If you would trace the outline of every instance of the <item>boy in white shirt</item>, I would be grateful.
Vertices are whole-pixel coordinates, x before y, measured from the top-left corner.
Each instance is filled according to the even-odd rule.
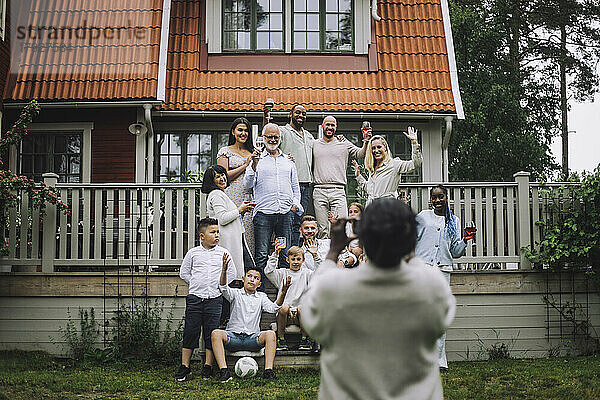
[[[261,286],[261,272],[255,268],[249,268],[242,279],[243,287],[236,290],[226,285],[227,272],[224,260],[220,278],[219,287],[224,297],[231,302],[231,315],[226,330],[215,329],[212,333],[212,346],[217,363],[220,369],[219,380],[225,382],[232,379],[230,372],[227,367],[225,355],[225,348],[233,352],[238,351],[257,351],[265,346],[265,367],[263,378],[272,380],[276,379],[273,369],[276,348],[276,335],[272,330],[260,331],[260,319],[262,311],[275,313],[280,309],[291,282],[289,277],[283,285],[275,304],[270,300],[264,292],[258,292],[257,288]]]
[[[301,218],[300,231],[303,241],[302,250],[304,250],[305,262],[306,267],[314,271],[325,258],[329,250],[330,239],[317,239],[316,237],[318,230],[317,220],[314,216],[306,215]]]
[[[212,374],[212,366],[214,359],[212,349],[211,332],[219,326],[222,308],[222,297],[219,285],[222,271],[224,271],[224,283],[230,283],[235,277],[235,267],[227,250],[218,245],[220,239],[218,221],[212,218],[203,218],[198,224],[201,245],[191,249],[186,253],[180,269],[180,276],[188,285],[188,294],[186,298],[186,304],[182,351],[182,363],[174,376],[177,381],[185,381],[190,372],[190,362],[193,351],[198,347],[201,329],[203,333],[206,353],[205,360],[201,375],[205,378],[209,378]]]
[[[277,269],[279,253],[285,247],[275,244],[275,250],[268,260],[265,269],[265,274],[270,281],[279,289],[279,294],[281,294],[284,284],[290,278],[292,283],[291,284],[284,299],[284,303],[277,315],[277,350],[287,350],[288,346],[284,337],[285,331],[285,327],[289,324],[293,324],[300,325],[300,319],[301,309],[299,306],[301,296],[307,290],[313,271],[303,266],[304,261],[304,252],[300,247],[296,246],[290,247],[287,253],[287,259],[290,269],[284,268]],[[299,350],[312,350],[312,344],[306,333],[301,326],[301,332],[302,338],[299,346]]]

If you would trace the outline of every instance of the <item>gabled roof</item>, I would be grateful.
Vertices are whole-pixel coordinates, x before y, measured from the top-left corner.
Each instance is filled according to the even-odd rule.
[[[163,0],[29,0],[10,3],[15,7],[22,7],[11,14],[17,16],[17,21],[12,20],[11,24],[25,27],[20,31],[23,38],[14,37],[12,43],[23,44],[27,42],[21,51],[13,46],[11,74],[5,97],[14,100],[97,100],[128,99],[157,99],[159,67],[159,54]],[[80,28],[85,23],[87,38],[82,40],[84,30],[79,30],[79,39],[74,32],[63,28]],[[99,38],[90,39],[100,31]],[[91,26],[103,31],[90,30]],[[28,30],[29,26],[35,27],[33,31]],[[52,33],[59,36],[51,37]]]
[[[310,111],[399,112],[427,112],[457,114],[455,102],[458,86],[453,94],[450,69],[453,53],[449,59],[446,30],[449,26],[449,20],[445,29],[442,3],[447,0],[379,0],[378,11],[383,20],[375,23],[378,70],[374,72],[213,72],[200,70],[201,12],[199,1],[173,0],[172,6],[167,75],[166,100],[161,110],[209,110],[260,111],[266,98],[273,98],[278,109],[286,109],[297,103],[303,103]]]
[[[266,98],[273,98],[279,109],[287,109],[296,103],[302,103],[312,111],[391,112],[437,113],[462,115],[446,0],[379,0],[378,13],[383,19],[375,23],[377,70],[369,72],[214,72],[201,70],[202,32],[203,17],[201,0],[133,0],[132,0],[30,0],[12,3],[21,5],[19,25],[39,27],[79,27],[83,20],[90,26],[102,28],[141,27],[147,32],[143,40],[97,38],[92,45],[78,45],[76,40],[59,42],[67,45],[67,51],[61,51],[52,40],[37,40],[20,53],[13,48],[13,65],[4,98],[21,101],[34,98],[43,101],[164,99],[162,110],[260,111]],[[165,23],[170,15],[170,25]],[[168,54],[166,41],[168,32]]]

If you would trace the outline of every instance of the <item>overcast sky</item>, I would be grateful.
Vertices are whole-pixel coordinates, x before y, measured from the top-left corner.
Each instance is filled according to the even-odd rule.
[[[579,103],[571,102],[571,109],[568,116],[568,130],[576,132],[569,135],[569,166],[571,170],[582,172],[583,170],[592,171],[597,167],[600,162],[600,95],[596,94],[594,103]],[[553,153],[559,164],[561,164],[562,154],[562,149],[561,138],[557,137],[554,142],[552,148]]]

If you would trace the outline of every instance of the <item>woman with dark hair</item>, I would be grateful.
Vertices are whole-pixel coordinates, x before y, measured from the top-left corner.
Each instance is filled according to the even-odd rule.
[[[449,207],[446,187],[438,185],[430,189],[430,200],[434,210],[423,210],[416,216],[417,228],[417,236],[416,255],[422,259],[426,264],[439,268],[449,284],[454,258],[458,258],[464,255],[467,245],[467,240],[472,239],[475,233],[465,234],[464,239],[461,239],[459,218],[453,214]],[[437,341],[439,356],[439,366],[442,371],[448,370],[445,348],[445,334]]]
[[[251,123],[244,117],[233,120],[230,130],[228,145],[218,150],[217,157],[217,164],[225,169],[228,177],[229,185],[225,191],[229,197],[238,207],[242,205],[245,200],[247,192],[243,184],[243,178],[246,168],[251,163],[251,155],[254,150],[251,134],[252,130]],[[244,236],[249,249],[254,249],[254,231],[251,213],[246,213],[242,219],[245,231]]]
[[[247,202],[243,202],[240,206],[236,206],[232,200],[228,197],[225,191],[228,185],[227,171],[221,166],[218,165],[210,167],[205,171],[201,191],[208,195],[207,200],[207,212],[209,217],[217,219],[219,224],[219,230],[220,236],[219,245],[227,249],[230,253],[236,269],[236,280],[241,280],[245,273],[244,260],[244,250],[248,251],[243,236],[243,226],[241,220],[242,215],[253,209],[255,203]]]

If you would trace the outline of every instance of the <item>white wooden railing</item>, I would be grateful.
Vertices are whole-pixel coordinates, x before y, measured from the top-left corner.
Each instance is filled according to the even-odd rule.
[[[56,174],[45,174],[45,183],[58,189],[61,200],[69,205],[72,214],[57,213],[55,206],[49,205],[42,219],[38,210],[32,208],[27,194],[22,193],[19,206],[8,210],[9,220],[8,229],[9,256],[0,258],[0,265],[23,265],[36,266],[44,272],[67,271],[75,267],[130,267],[134,269],[151,269],[155,266],[179,266],[188,248],[193,247],[196,241],[196,221],[205,215],[205,195],[201,194],[199,184],[56,184]],[[461,220],[461,231],[467,221],[473,221],[477,228],[476,240],[468,246],[466,255],[459,260],[463,268],[531,269],[531,265],[523,255],[522,248],[539,241],[541,234],[537,221],[545,220],[548,201],[553,201],[552,195],[540,195],[540,183],[529,183],[529,173],[517,173],[514,182],[496,183],[447,183],[450,207]],[[429,207],[429,190],[435,183],[402,184],[399,190],[405,194],[412,209],[416,212]],[[550,191],[564,184],[544,184],[545,191]]]

